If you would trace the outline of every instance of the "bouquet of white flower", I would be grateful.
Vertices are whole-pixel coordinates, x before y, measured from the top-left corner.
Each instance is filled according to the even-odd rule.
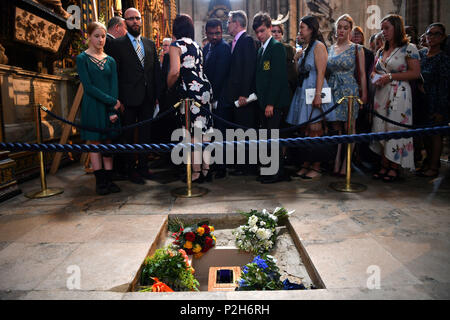
[[[277,208],[271,213],[265,209],[260,212],[253,210],[247,213],[240,213],[248,217],[247,224],[240,226],[232,232],[236,239],[236,244],[239,249],[256,254],[261,254],[269,251],[275,243],[277,236],[276,229],[279,221],[290,216],[294,211],[289,212],[283,208]]]

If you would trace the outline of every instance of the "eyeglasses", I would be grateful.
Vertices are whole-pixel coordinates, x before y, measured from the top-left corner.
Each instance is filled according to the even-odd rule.
[[[124,18],[126,19],[124,20],[131,21],[135,20],[140,21],[141,19],[141,17],[137,16],[135,17]]]
[[[441,35],[444,33],[438,32],[426,32],[425,36],[426,35],[428,37],[436,37]]]

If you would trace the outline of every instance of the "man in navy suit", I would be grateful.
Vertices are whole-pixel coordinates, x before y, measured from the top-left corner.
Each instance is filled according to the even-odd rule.
[[[230,67],[231,53],[231,48],[222,38],[223,33],[221,20],[217,19],[211,19],[207,21],[206,28],[206,32],[208,43],[203,49],[204,63],[204,70],[206,75],[212,86],[213,94],[213,112],[220,117],[230,121],[232,120],[232,107],[224,101],[225,85]],[[226,165],[224,161],[224,164],[217,164],[215,179],[224,178],[226,175]],[[221,131],[224,137],[227,126],[222,122],[215,120],[215,127]],[[224,151],[224,158],[225,160],[225,149]]]
[[[153,116],[156,100],[160,95],[161,89],[161,68],[156,47],[154,42],[141,36],[142,18],[138,10],[134,8],[130,8],[125,11],[124,16],[128,33],[124,36],[112,42],[111,55],[116,61],[118,74],[119,95],[120,99],[124,106],[123,125],[127,126],[153,118]],[[131,182],[138,184],[145,184],[145,179],[152,179],[148,169],[148,158],[146,154],[139,154],[137,163],[136,164],[135,154],[130,154],[128,158],[128,175]],[[150,138],[151,130],[150,125],[139,127],[138,138],[138,144],[147,144],[151,142]],[[134,144],[134,130],[129,130],[124,133],[127,143]]]
[[[230,68],[226,86],[226,92],[225,96],[228,104],[233,110],[233,122],[241,126],[249,128],[257,128],[258,124],[258,106],[257,102],[247,103],[247,99],[252,93],[256,93],[256,88],[255,79],[256,69],[257,49],[254,39],[246,33],[248,19],[246,13],[241,10],[229,12],[228,28],[229,34],[233,37],[231,53],[232,52]],[[248,165],[236,165],[236,171],[229,173],[233,175],[248,175],[256,172],[256,167]],[[239,107],[235,107],[235,101],[238,101]],[[249,157],[247,153],[246,158],[248,162]]]

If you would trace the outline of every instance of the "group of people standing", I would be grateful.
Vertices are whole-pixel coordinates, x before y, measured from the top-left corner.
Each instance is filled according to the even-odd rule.
[[[238,127],[260,129],[284,129],[318,119],[298,129],[301,136],[319,137],[332,131],[338,134],[346,133],[348,117],[347,101],[328,112],[343,96],[359,96],[365,105],[361,106],[355,101],[351,126],[365,132],[384,132],[404,129],[393,124],[371,116],[370,109],[396,122],[409,125],[413,125],[413,95],[410,83],[417,80],[428,125],[448,120],[449,59],[441,50],[446,38],[445,28],[441,23],[429,26],[426,35],[429,48],[421,53],[407,38],[402,18],[397,15],[389,15],[381,21],[381,36],[373,37],[374,51],[365,48],[362,29],[354,25],[352,18],[346,14],[336,20],[336,43],[328,48],[323,40],[316,16],[306,16],[300,19],[298,40],[302,48],[295,48],[283,42],[283,25],[275,23],[267,13],[259,13],[254,17],[252,26],[258,41],[254,40],[247,32],[248,19],[244,11],[230,11],[227,28],[232,40],[229,44],[224,40],[222,20],[214,19],[208,21],[205,28],[208,44],[202,49],[194,40],[194,23],[188,15],[181,14],[173,21],[173,41],[164,41],[164,54],[160,57],[153,42],[139,35],[142,23],[140,13],[131,7],[124,13],[124,19],[115,16],[108,25],[108,35],[118,39],[107,39],[107,29],[100,23],[92,23],[89,27],[89,49],[78,56],[77,65],[85,91],[82,112],[82,123],[92,127],[107,129],[151,119],[155,113],[155,105],[158,99],[160,110],[165,110],[180,99],[189,98],[197,102],[191,106],[191,127],[202,132],[200,143],[209,141],[214,128],[224,133],[230,122]],[[369,148],[380,156],[380,165],[373,177],[388,182],[397,179],[400,167],[415,169],[412,138],[372,143]],[[110,154],[90,154],[96,180],[97,194],[119,193],[120,189],[113,181],[113,161]],[[126,175],[131,182],[142,184],[152,177],[147,165],[148,156],[130,154],[117,164],[126,163]],[[293,176],[306,181],[318,179],[323,173],[322,158],[314,157],[314,148],[307,158],[299,158],[297,164],[299,169]],[[212,181],[211,155],[204,151],[195,151],[192,178],[194,184]],[[423,176],[435,176],[438,171],[439,156],[442,148],[442,137],[432,137],[428,159],[419,174]],[[257,166],[248,163],[231,166],[224,164],[215,165],[215,179],[231,175],[258,175]],[[120,137],[109,134],[82,131],[82,138],[92,143],[121,141],[135,143],[134,131],[130,130]],[[283,169],[287,151],[284,147],[279,156],[279,170],[271,176],[259,175],[257,179],[263,183],[273,183],[291,179]],[[345,176],[346,164],[340,144],[333,155],[333,175]],[[138,143],[150,143],[152,129],[150,125],[139,127]],[[331,88],[331,102],[322,102],[324,88]],[[306,96],[306,89],[316,89],[311,103]],[[182,126],[182,122],[173,117],[172,127]],[[257,101],[247,99],[256,93]],[[225,120],[215,120],[212,113]],[[177,116],[184,118],[183,110]]]

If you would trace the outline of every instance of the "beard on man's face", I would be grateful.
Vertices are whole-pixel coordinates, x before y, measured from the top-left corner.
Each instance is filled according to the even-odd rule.
[[[136,29],[132,28],[134,27],[127,24],[127,31],[134,37],[138,37],[141,33],[141,26],[137,26],[138,28]]]

